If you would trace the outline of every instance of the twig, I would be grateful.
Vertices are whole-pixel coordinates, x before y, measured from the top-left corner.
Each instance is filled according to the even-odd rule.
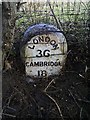
[[[65,105],[70,118],[73,120],[74,120],[69,111],[69,107],[68,109],[67,105]]]
[[[9,106],[7,106],[7,108],[12,110],[15,111],[17,110]]]
[[[90,101],[81,99],[78,99],[78,101],[85,102],[86,103],[90,103]]]
[[[40,107],[36,101],[28,91],[26,91],[26,94],[29,98],[30,101],[32,98],[33,101],[36,105],[39,111],[41,111],[39,109]],[[30,103],[28,102],[28,104],[24,107],[26,108],[24,108],[16,114],[18,115],[22,113],[31,105],[31,100]],[[25,101],[27,102],[28,101],[24,100]],[[18,91],[17,88],[16,90]],[[21,92],[21,94],[22,94],[22,93]]]
[[[82,114],[83,108],[81,108],[80,113],[80,120],[82,120]]]
[[[68,90],[70,94],[73,98],[75,102],[80,109],[80,111],[82,107],[77,103],[76,99],[73,95],[71,91],[71,90],[68,89]],[[87,118],[88,116],[87,111],[84,109],[85,114],[86,112]]]
[[[12,99],[17,93],[13,93],[8,99],[7,107],[8,106],[9,106]]]
[[[65,71],[67,74],[68,72],[77,74],[78,76],[84,79],[85,79],[85,77],[77,72],[75,71]]]
[[[4,61],[6,61],[9,57],[12,51],[13,46],[14,42],[12,42],[14,39],[15,32],[14,34],[15,30],[15,26],[14,25],[12,36],[11,40],[10,49],[7,56],[6,57],[5,59],[4,57]]]
[[[81,108],[79,104],[77,102],[74,96],[71,91],[71,90],[68,89],[69,92],[76,104],[79,108]]]
[[[79,74],[80,77],[84,79],[86,78],[82,75],[80,74]]]
[[[15,118],[17,116],[9,114],[5,113],[2,113],[3,115]]]
[[[64,53],[65,56],[66,54],[65,58],[67,58],[67,55],[72,51],[70,50],[66,53],[62,52]],[[62,46],[64,47],[64,45]],[[64,48],[62,49],[64,50]]]
[[[70,52],[71,54],[71,50],[70,49],[67,53],[67,56]]]
[[[75,102],[79,108],[81,110],[82,108],[77,102],[75,97],[73,95],[71,91],[71,90],[68,89],[68,90],[70,94],[73,98]],[[88,114],[86,110],[84,109],[83,110],[86,114],[88,119]],[[80,100],[79,98],[78,100]],[[81,112],[83,111],[79,111]],[[80,113],[80,114],[81,114],[82,113]],[[80,118],[80,120],[81,120],[81,119]]]
[[[2,120],[2,115],[0,115],[0,119]]]
[[[50,85],[56,80],[52,79],[44,90],[45,93],[47,90],[50,86]]]
[[[46,93],[46,94],[55,104],[57,108],[62,119],[63,120],[64,120],[61,110],[58,104],[55,100],[55,99],[51,97],[51,96]]]
[[[26,104],[28,104],[27,100],[25,99],[25,95],[21,92],[23,91],[18,90],[15,86],[14,90],[18,93],[16,94],[20,94],[20,95]]]
[[[85,84],[82,82],[77,82],[76,85]]]
[[[55,20],[57,25],[62,32],[63,30],[59,21],[56,17],[54,12],[52,8],[49,0],[47,0],[48,3],[51,11]]]

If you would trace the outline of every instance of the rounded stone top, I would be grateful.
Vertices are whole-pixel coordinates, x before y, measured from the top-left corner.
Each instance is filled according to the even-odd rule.
[[[20,45],[21,49],[20,53],[24,63],[25,67],[26,76],[29,76],[33,78],[46,78],[50,76],[59,75],[65,63],[65,61],[67,54],[67,44],[66,39],[62,31],[59,30],[59,29],[52,25],[46,24],[35,24],[37,25],[30,26],[26,31]]]
[[[54,32],[55,32],[59,33],[57,32],[65,34],[63,32],[63,31],[60,30],[53,25],[47,24],[41,23],[43,24],[39,24],[33,25],[29,27],[27,27],[29,28],[25,31],[23,39],[21,41],[21,47],[27,43],[29,41],[30,41],[31,38],[38,35],[47,34]]]

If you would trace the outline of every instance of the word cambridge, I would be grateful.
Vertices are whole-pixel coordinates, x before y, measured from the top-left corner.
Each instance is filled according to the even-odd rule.
[[[51,61],[52,62],[43,61],[45,62],[41,61],[39,62],[29,62],[31,63],[27,62],[26,63],[26,67],[30,67],[34,66],[32,67],[37,66],[41,66],[39,67],[48,66],[60,66],[60,60],[59,62],[55,62]]]

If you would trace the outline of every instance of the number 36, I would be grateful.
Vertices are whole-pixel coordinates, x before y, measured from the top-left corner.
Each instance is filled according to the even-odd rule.
[[[43,51],[42,50],[38,50],[37,49],[38,55],[35,56],[37,57],[44,57],[42,56],[46,57],[49,57],[50,55],[50,50],[47,50],[47,49]]]

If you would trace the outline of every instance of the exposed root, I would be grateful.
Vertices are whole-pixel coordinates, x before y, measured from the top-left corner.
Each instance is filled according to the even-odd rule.
[[[45,93],[47,90],[53,82],[56,82],[54,81],[56,80],[52,79],[44,90]]]
[[[68,90],[74,101],[79,108],[81,108],[79,104],[77,103],[76,99],[72,93],[70,89],[68,89]]]
[[[81,108],[80,111],[80,120],[82,120],[82,114],[83,108]]]
[[[62,114],[62,112],[58,104],[55,100],[55,99],[51,97],[51,96],[46,93],[46,94],[55,104],[57,108],[62,119],[63,120],[64,120],[64,118]]]
[[[14,115],[3,113],[2,114],[2,115],[15,118],[17,116]]]

